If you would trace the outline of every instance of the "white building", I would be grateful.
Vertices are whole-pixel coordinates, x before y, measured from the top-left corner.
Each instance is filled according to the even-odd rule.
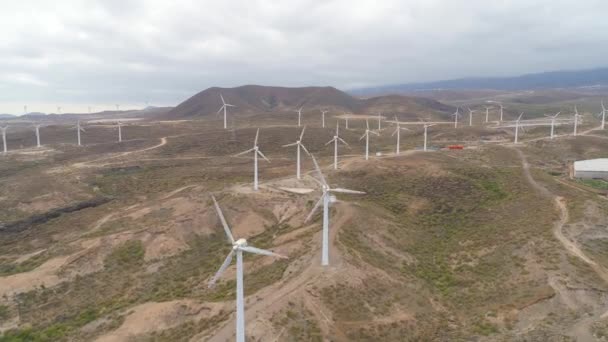
[[[601,158],[597,159],[593,159],[587,160],[575,161],[573,166],[574,176],[575,178],[592,179],[608,179],[608,158]]]

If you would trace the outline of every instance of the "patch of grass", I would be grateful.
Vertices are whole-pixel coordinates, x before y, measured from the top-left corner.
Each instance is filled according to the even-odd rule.
[[[49,259],[49,255],[46,253],[41,253],[30,258],[23,262],[17,264],[13,263],[0,263],[0,276],[6,276],[19,273],[27,272],[32,270],[43,264],[43,263]]]
[[[582,184],[589,187],[600,190],[608,190],[608,181],[607,181],[600,179],[578,179],[577,181]]]
[[[114,248],[104,261],[104,266],[107,268],[111,268],[115,267],[122,268],[134,266],[138,266],[142,264],[144,258],[145,250],[141,241],[137,240],[130,240]]]

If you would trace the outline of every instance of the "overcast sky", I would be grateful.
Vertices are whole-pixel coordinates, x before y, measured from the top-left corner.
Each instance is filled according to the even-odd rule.
[[[5,0],[0,5],[0,113],[22,113],[25,104],[29,111],[55,112],[60,105],[63,112],[85,111],[90,104],[95,110],[110,109],[117,103],[123,108],[151,105],[173,105],[210,86],[236,86],[246,84],[280,85],[284,86],[331,85],[344,89],[356,87],[477,76],[511,75],[548,70],[589,68],[608,65],[608,1],[604,0],[416,0],[375,1],[369,0],[210,1],[190,0],[52,0]]]

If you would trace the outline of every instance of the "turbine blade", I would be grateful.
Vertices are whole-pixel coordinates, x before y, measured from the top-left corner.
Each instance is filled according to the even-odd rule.
[[[236,105],[228,104],[227,104],[224,106],[231,107],[238,107]]]
[[[211,198],[212,197],[216,211],[224,229],[226,234],[228,237],[231,243],[234,245],[235,241],[232,235],[229,227],[225,219],[222,211],[214,196],[212,194]]]
[[[365,137],[368,133],[367,134],[368,131],[365,132],[367,133],[365,133],[358,139],[361,140],[364,138],[365,138]]]
[[[252,148],[250,149],[249,149],[240,153],[233,155],[235,157],[243,155],[248,153],[252,151],[254,151],[254,149]]]
[[[256,132],[256,134],[254,142],[254,147],[257,146],[258,139],[259,133],[259,127]]]
[[[220,109],[215,113],[218,114],[224,109],[225,105],[224,104],[221,108],[220,106]]]
[[[367,118],[366,120],[366,125],[368,131],[369,129],[369,122]]]
[[[375,131],[371,131],[369,132],[378,136],[381,135],[377,132]]]
[[[221,93],[220,95],[221,99],[224,106],[226,105],[226,103]]]
[[[282,147],[289,147],[294,146],[298,144],[297,142],[293,142],[295,143],[285,144],[287,145],[282,145]]]
[[[304,126],[300,135],[300,136],[299,140],[301,141],[303,137],[306,127],[307,126]]]
[[[326,146],[335,141],[337,139],[335,138],[333,139],[332,139],[325,144]]]
[[[311,155],[315,168],[316,172],[317,171],[319,178],[323,184],[323,185],[327,186],[327,183],[323,174],[321,171],[320,167],[319,167],[315,157],[313,156],[315,155]]]
[[[360,191],[352,190],[341,188],[334,188],[329,190],[332,192],[344,193],[351,194],[365,194],[365,192]]]
[[[317,202],[309,214],[306,218],[304,222],[309,222],[309,221],[320,206],[324,198],[325,195],[326,197],[326,194],[324,193]]]
[[[394,136],[397,132],[399,129],[399,127],[397,127],[393,133],[392,132],[391,136]]]
[[[270,251],[258,248],[251,246],[245,246],[243,247],[238,247],[242,250],[250,253],[276,257],[284,259],[287,259],[287,257]]]
[[[259,150],[257,150],[257,153],[264,159],[268,162],[270,163],[270,160]]]
[[[216,273],[210,280],[207,287],[212,288],[215,284],[216,282],[219,278],[229,266],[232,260],[234,252],[234,250],[231,250],[218,271]]]
[[[348,143],[341,138],[338,137],[338,140],[344,144],[348,146],[350,146]]]
[[[303,144],[300,143],[300,145],[305,152],[310,156],[311,155],[310,153]]]

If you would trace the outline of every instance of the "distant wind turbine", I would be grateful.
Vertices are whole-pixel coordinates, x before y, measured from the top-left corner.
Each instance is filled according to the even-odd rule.
[[[467,108],[469,112],[469,126],[472,126],[472,114],[477,110],[472,110],[469,108]]]
[[[223,121],[224,129],[228,128],[227,127],[227,107],[237,107],[234,105],[226,103],[222,95],[223,94],[220,94],[222,105],[220,108],[217,112],[219,114],[223,109]]]
[[[423,151],[427,152],[427,136],[428,128],[434,126],[434,124],[424,124],[424,140]]]
[[[345,118],[345,129],[347,129],[348,131],[349,127],[349,119],[347,115]]]
[[[486,111],[485,119],[485,123],[488,123],[489,117],[489,109],[492,107],[485,107]]]
[[[520,121],[524,113],[522,112],[516,121],[515,129],[514,142],[516,145],[518,142],[518,137],[519,133]]]
[[[365,155],[365,160],[368,160],[369,158],[369,134],[371,133],[376,135],[380,135],[378,133],[370,130],[369,127],[369,123],[367,119],[366,120],[366,128],[365,133],[361,136],[359,140],[362,140],[364,137],[366,142]]]
[[[211,288],[232,262],[234,256],[236,253],[236,342],[245,342],[245,324],[244,301],[243,273],[243,252],[276,257],[286,259],[286,257],[267,250],[261,249],[248,245],[246,239],[242,238],[235,241],[224,216],[215,198],[212,196],[215,208],[229,241],[232,245],[232,249],[219,269],[209,282],[208,286]]]
[[[603,131],[605,128],[605,118],[607,110],[604,104],[604,103],[603,99],[601,102],[602,110],[601,128]]]
[[[546,115],[545,113],[545,116],[550,118],[551,120],[550,138],[550,139],[554,139],[554,132],[555,124],[557,117],[562,112],[559,112],[554,115]]]
[[[27,114],[27,105],[24,105],[24,114]]]
[[[380,111],[378,114],[378,131],[381,131],[382,130],[381,126],[382,116]]]
[[[59,106],[58,105],[57,110],[58,114],[61,114],[61,107]]]
[[[396,150],[396,155],[400,155],[400,133],[401,129],[407,130],[409,130],[410,129],[400,127],[400,124],[396,116],[395,115],[396,128],[394,132],[393,132],[391,136],[397,135]]]
[[[84,128],[81,127],[80,120],[78,120],[77,123],[77,125],[73,127],[76,128],[77,132],[77,140],[78,146],[81,146],[81,132],[85,132]]]
[[[88,114],[91,114],[91,106],[88,106]]]
[[[460,115],[459,112],[459,108],[458,106],[456,112],[452,114],[454,117],[454,127],[457,128],[458,128],[458,119]]]
[[[38,125],[35,125],[35,131],[37,143],[37,147],[39,148],[41,147],[40,134],[39,130],[40,130],[41,125],[40,124],[36,124]]]
[[[315,158],[311,155],[318,177],[317,181],[320,183],[322,192],[321,198],[319,199],[304,222],[308,222],[322,203],[323,207],[323,218],[322,241],[322,250],[321,263],[323,267],[329,265],[329,203],[334,201],[335,197],[330,194],[333,193],[360,194],[365,194],[365,192],[358,191],[341,188],[331,188],[326,181],[317,163]]]
[[[309,156],[310,154],[309,152],[306,148],[301,142],[306,128],[306,125],[302,130],[298,140],[296,142],[284,145],[283,146],[283,147],[287,147],[296,146],[297,148],[297,168],[296,173],[297,175],[297,179],[301,179],[301,163],[300,161],[301,153],[300,149],[303,149]]]
[[[336,129],[335,134],[332,139],[324,145],[328,145],[333,142],[334,144],[334,170],[337,170],[338,166],[338,143],[340,142],[348,146],[348,142],[347,144],[343,139],[339,137],[339,123],[337,120],[336,125]]]
[[[325,110],[320,110],[322,114],[322,127],[325,128],[325,114],[329,111]]]
[[[302,126],[301,125],[301,114],[303,107],[301,107],[297,110],[294,110],[294,112],[298,113],[298,127]]]
[[[121,121],[119,121],[117,122],[118,132],[118,142],[122,142],[122,133],[121,128],[123,124]]]
[[[503,120],[503,112],[504,108],[502,104],[499,104],[500,108],[500,122],[504,121]]]
[[[116,110],[119,111],[119,106],[121,105],[117,104],[114,106],[116,106]]]
[[[254,190],[258,191],[258,155],[268,162],[270,162],[270,161],[259,149],[258,145],[257,145],[259,133],[259,127],[256,132],[256,134],[253,147],[250,149],[237,154],[237,155],[234,156],[238,156],[253,152],[254,156]]]
[[[3,152],[5,155],[8,151],[7,146],[6,133],[8,126],[2,126],[4,127],[0,127],[1,132],[2,131],[3,148]]]
[[[575,112],[574,117],[574,125],[573,136],[577,136],[578,120],[578,119],[580,116],[577,109],[577,107],[575,104],[574,109]]]

